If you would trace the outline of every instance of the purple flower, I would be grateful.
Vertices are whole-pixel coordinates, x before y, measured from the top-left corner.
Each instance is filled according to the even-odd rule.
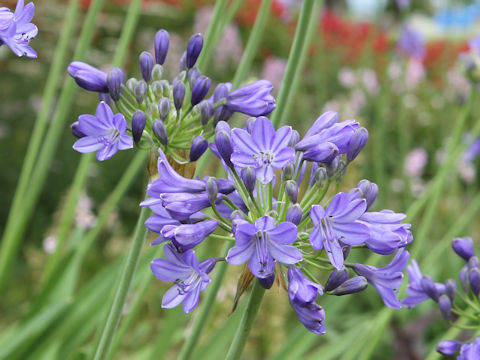
[[[273,86],[268,80],[259,80],[239,88],[229,93],[226,97],[226,107],[231,111],[243,113],[250,116],[264,116],[270,114],[275,108],[275,100],[271,93]]]
[[[452,247],[456,254],[462,258],[467,262],[471,258],[475,256],[473,240],[469,237],[465,237],[463,238],[454,238],[452,241]]]
[[[457,360],[469,360],[480,359],[480,337],[477,337],[472,344],[465,344],[461,347],[460,354],[457,358]]]
[[[253,125],[251,134],[243,129],[236,129],[232,130],[232,140],[234,147],[234,151],[231,157],[231,161],[237,166],[242,167],[252,166],[257,169],[257,179],[264,184],[271,182],[274,176],[274,169],[279,169],[284,167],[294,159],[295,155],[294,149],[287,146],[291,136],[291,127],[286,126],[279,129],[276,132],[270,120],[264,117],[258,117]]]
[[[348,194],[342,193],[338,193],[331,201],[326,210],[320,205],[315,205],[311,207],[310,216],[315,227],[310,236],[310,242],[314,250],[319,250],[324,248],[331,262],[337,269],[342,269],[344,261],[342,247],[342,243],[350,245],[358,245],[363,243],[369,239],[369,232],[368,227],[358,221],[359,217],[366,211],[366,201],[363,199],[357,199],[351,200]]]
[[[290,304],[296,312],[299,319],[308,330],[316,334],[323,334],[327,331],[324,324],[325,316],[325,312],[322,307],[315,302],[318,295],[323,295],[322,287],[308,279],[297,267],[290,267],[288,271],[288,279],[289,283],[288,290]]]
[[[180,251],[184,252],[195,247],[216,230],[218,223],[216,220],[208,220],[206,221],[202,221],[194,224],[166,225],[161,229],[161,236],[154,241],[151,245],[156,245],[164,242],[170,240]]]
[[[302,260],[301,251],[294,247],[289,245],[296,241],[297,229],[295,225],[289,222],[285,222],[275,225],[275,219],[269,216],[263,216],[255,221],[255,225],[247,222],[238,224],[235,233],[236,246],[230,249],[227,256],[227,261],[234,265],[242,264],[248,261],[248,265],[251,272],[258,278],[266,278],[272,275],[274,268],[274,260],[287,264],[293,264]]]
[[[190,249],[183,253],[178,252],[172,244],[166,244],[164,250],[166,259],[156,258],[151,263],[151,269],[154,275],[160,280],[170,282],[175,282],[175,285],[168,290],[162,298],[162,308],[173,308],[183,302],[183,311],[187,313],[194,309],[197,305],[199,300],[200,292],[206,289],[210,281],[208,274],[212,270],[216,263],[215,258],[209,258],[199,263],[194,251]]]
[[[398,40],[397,46],[400,52],[411,56],[420,60],[425,56],[425,41],[423,35],[408,25],[404,25],[400,36]]]
[[[107,75],[106,73],[84,62],[75,61],[70,63],[67,70],[69,74],[76,82],[79,86],[89,91],[99,92],[104,93],[108,93]]]
[[[211,206],[211,204],[207,193],[196,194],[184,193],[162,193],[160,198],[164,207],[173,218],[181,221],[187,219],[194,214],[202,210]],[[220,193],[216,197],[215,201],[218,205],[222,200],[224,195]]]
[[[412,264],[407,267],[407,271],[409,278],[409,283],[406,290],[408,295],[405,299],[402,300],[403,305],[410,307],[415,307],[420,303],[430,298],[430,297],[425,290],[425,286],[422,284],[425,284],[424,277],[421,272],[417,262],[414,260],[412,260]],[[434,291],[437,295],[446,294],[446,288],[444,284],[438,283],[433,283]]]
[[[36,58],[37,54],[34,49],[29,46],[30,40],[36,36],[38,32],[37,28],[31,21],[34,15],[35,7],[32,2],[24,6],[24,0],[18,0],[14,13],[11,13],[9,9],[5,7],[0,7],[0,46],[5,43],[18,57],[25,56],[32,58]]]
[[[124,116],[120,113],[114,114],[109,106],[105,102],[100,102],[96,110],[96,116],[87,114],[81,115],[78,119],[79,124],[78,128],[85,136],[77,140],[73,146],[76,151],[83,153],[87,153],[97,151],[96,157],[100,161],[106,160],[110,158],[119,150],[125,150],[133,147],[133,141],[131,137],[126,134],[127,124]]]
[[[354,264],[353,270],[360,276],[364,276],[371,285],[375,288],[382,298],[382,299],[387,307],[398,309],[402,306],[396,295],[396,292],[399,288],[403,279],[403,274],[402,272],[409,258],[409,252],[403,249],[400,249],[395,256],[390,264],[381,268],[377,268],[372,266],[360,264]]]
[[[359,219],[359,221],[367,226],[371,234],[365,243],[373,252],[384,255],[391,254],[401,247],[404,247],[413,241],[413,236],[409,230],[411,226],[410,224],[403,224],[402,222],[406,217],[406,215],[401,213],[396,213],[390,210],[383,210],[379,212],[365,212]]]
[[[443,340],[438,343],[436,347],[436,351],[443,355],[447,356],[451,356],[458,352],[458,351],[462,345],[462,343],[458,341],[452,340]]]

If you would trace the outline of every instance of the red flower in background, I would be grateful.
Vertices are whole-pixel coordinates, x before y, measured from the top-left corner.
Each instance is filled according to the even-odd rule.
[[[249,26],[253,26],[254,23],[261,4],[261,0],[244,0],[242,5],[236,15],[236,20],[240,25]],[[271,5],[271,10],[276,17],[280,17],[283,13],[285,9],[284,8],[283,4],[279,3],[280,2],[274,0]]]
[[[426,54],[423,63],[425,67],[429,68],[437,66],[448,67],[454,65],[457,60],[459,54],[469,49],[468,43],[466,42],[456,43],[452,42],[448,42],[445,40],[441,39],[428,43],[426,46]]]

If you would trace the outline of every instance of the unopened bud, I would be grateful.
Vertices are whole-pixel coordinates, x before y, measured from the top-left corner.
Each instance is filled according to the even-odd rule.
[[[451,310],[452,308],[452,304],[450,299],[446,294],[442,294],[439,298],[438,302],[441,313],[443,317],[446,321],[451,321],[452,319],[452,314]]]
[[[292,203],[296,203],[298,199],[298,186],[296,182],[292,180],[288,180],[285,184],[285,191],[288,197]]]
[[[173,89],[173,95],[174,105],[177,111],[182,107],[185,95],[185,90],[186,92],[185,86],[183,82],[177,81]]]
[[[296,225],[300,224],[300,223],[302,219],[303,213],[302,209],[298,203],[291,206],[290,207],[287,211],[286,216],[286,221],[288,221]]]
[[[195,64],[202,50],[203,46],[203,37],[202,35],[198,33],[199,34],[194,34],[190,39],[187,45],[185,64],[187,68],[192,68]]]
[[[213,108],[211,103],[207,100],[203,101],[202,101],[199,106],[200,108],[201,122],[204,127],[209,121],[213,114]]]
[[[471,258],[475,256],[474,250],[474,246],[472,238],[468,237],[463,237],[465,238],[454,238],[452,241],[452,247],[456,254],[459,256],[467,262]]]
[[[480,293],[480,269],[478,268],[472,268],[468,270],[468,275],[470,286],[474,294],[478,297]]]
[[[275,279],[275,275],[274,273],[272,274],[266,278],[257,278],[260,285],[264,288],[268,290],[269,289],[273,286]]]
[[[297,130],[292,130],[291,135],[290,142],[289,140],[288,146],[293,147],[298,143],[300,139],[300,135]]]
[[[170,101],[168,98],[164,97],[160,99],[158,105],[158,112],[161,120],[164,121],[168,116],[170,109]]]
[[[124,78],[123,71],[119,68],[114,68],[108,73],[107,78],[107,85],[109,92],[110,95],[115,102],[119,100],[121,93],[121,86],[123,82]]]
[[[136,99],[139,105],[140,104],[141,104],[145,98],[146,93],[148,89],[148,86],[146,82],[142,80],[136,84],[134,91]]]
[[[246,166],[248,167],[244,167],[241,171],[241,177],[244,184],[248,192],[251,193],[254,191],[256,180],[256,172],[253,166]]]
[[[294,176],[295,170],[294,164],[292,163],[287,164],[282,171],[282,179],[283,181],[292,180]]]
[[[207,94],[210,88],[211,82],[211,81],[208,77],[204,76],[200,76],[195,82],[192,90],[191,101],[191,105],[194,106],[201,102]]]
[[[428,276],[423,276],[421,280],[421,284],[424,291],[430,298],[437,302],[438,302],[439,294],[437,290],[436,286],[433,280]]]
[[[162,65],[158,64],[155,64],[152,71],[152,78],[154,81],[158,81],[162,80],[163,74],[163,70],[164,72]]]
[[[328,177],[327,173],[327,169],[324,167],[319,167],[315,172],[315,180],[316,186],[320,187],[324,187],[327,179]]]
[[[333,295],[339,296],[357,293],[362,291],[366,289],[368,285],[367,279],[365,277],[361,276],[357,276],[349,279],[344,282],[339,286],[330,292]]]
[[[80,122],[76,121],[70,125],[70,129],[73,135],[78,138],[81,138],[87,136],[82,132],[80,131],[79,127],[79,123]]]
[[[339,269],[334,269],[330,275],[325,285],[325,291],[331,291],[338,287],[345,282],[348,278],[349,274],[348,270],[344,267],[342,269],[338,270]]]
[[[367,130],[363,127],[360,127],[360,128],[356,130],[348,146],[347,153],[347,161],[350,162],[354,160],[367,143],[369,135]]]
[[[153,56],[148,52],[144,51],[140,54],[139,59],[139,64],[143,79],[147,82],[149,82],[152,78],[152,72],[154,64],[154,60]]]
[[[134,92],[137,84],[138,82],[138,80],[134,78],[129,78],[126,83],[126,87],[131,91]]]
[[[168,32],[166,30],[162,29],[157,32],[155,36],[154,44],[155,52],[156,63],[162,65],[164,64],[168,51],[170,41],[170,37]]]
[[[139,142],[142,136],[146,123],[146,116],[144,112],[140,110],[138,110],[133,114],[131,123],[132,129],[132,135],[135,142]]]
[[[374,183],[367,180],[361,180],[357,185],[361,193],[362,197],[366,200],[367,206],[367,210],[373,205],[378,195],[379,190],[377,184]]]
[[[213,177],[209,177],[206,182],[206,190],[210,204],[213,206],[216,202],[218,193],[218,185],[216,179]]]
[[[152,130],[155,135],[158,139],[162,145],[167,146],[168,144],[168,139],[166,129],[164,124],[162,120],[158,119],[154,120],[154,121],[152,125]]]

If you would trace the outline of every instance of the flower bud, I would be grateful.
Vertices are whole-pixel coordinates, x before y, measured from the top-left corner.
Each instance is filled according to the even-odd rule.
[[[177,111],[182,107],[185,95],[185,90],[186,92],[185,86],[183,82],[177,81],[173,88],[173,95],[174,105]]]
[[[216,103],[221,100],[227,97],[229,92],[229,88],[227,84],[223,83],[221,83],[217,85],[213,93],[213,102]]]
[[[190,39],[187,46],[185,64],[187,68],[192,68],[195,64],[202,50],[203,46],[203,37],[202,35],[198,33],[199,34],[194,34]]]
[[[199,69],[196,66],[194,67],[188,71],[188,78],[189,84],[191,89],[193,89],[195,83],[198,78],[202,76],[202,75]]]
[[[288,180],[285,184],[285,191],[288,197],[292,203],[296,203],[298,198],[298,186],[296,182],[292,180]]]
[[[347,162],[350,162],[354,160],[367,143],[369,135],[367,130],[363,127],[359,127],[355,132],[349,143],[347,151]]]
[[[112,108],[113,106],[114,108],[114,103],[112,98],[109,93],[100,93],[98,94],[99,98],[99,101],[102,102],[102,101],[106,103],[106,104]]]
[[[138,80],[134,78],[131,78],[126,81],[126,86],[130,91],[134,92],[136,87],[138,83]]]
[[[138,110],[133,114],[131,123],[132,131],[132,136],[135,142],[139,142],[142,136],[146,123],[146,116],[144,112],[140,110]]]
[[[296,225],[300,224],[303,215],[303,211],[299,204],[298,203],[289,207],[286,214],[286,221],[288,221]]]
[[[167,146],[168,144],[168,139],[166,129],[164,124],[162,120],[158,119],[155,119],[152,125],[152,130],[155,135],[159,140],[162,145]]]
[[[480,269],[478,268],[472,268],[468,270],[468,275],[470,286],[474,294],[478,297],[480,293]]]
[[[468,293],[470,286],[468,276],[468,267],[466,264],[461,270],[459,274],[460,281],[462,289],[465,293]]]
[[[269,289],[273,286],[275,279],[275,275],[274,273],[272,274],[266,278],[257,278],[260,285],[264,288],[268,290]]]
[[[291,135],[290,141],[289,141],[288,145],[289,147],[293,147],[298,143],[300,139],[300,135],[297,130],[292,130]]]
[[[327,173],[328,177],[331,178],[335,176],[338,172],[340,169],[340,158],[341,157],[337,156],[331,162],[326,165]]]
[[[219,154],[228,167],[233,167],[233,165],[230,158],[233,152],[233,149],[230,137],[230,129],[229,125],[225,122],[222,121],[217,124],[215,131],[215,143],[217,150]]]
[[[314,178],[315,176],[315,182],[318,187],[324,187],[327,179],[328,177],[327,173],[327,169],[324,167],[319,167],[315,172]]]
[[[193,140],[190,151],[189,157],[191,162],[197,161],[204,153],[208,147],[208,142],[203,136],[199,135]]]
[[[156,64],[155,64],[152,71],[152,77],[153,81],[158,81],[162,80],[163,74],[163,70],[164,72],[162,65]]]
[[[202,101],[199,106],[200,107],[201,121],[202,125],[205,126],[213,115],[213,108],[211,103],[209,102],[211,101],[205,100],[207,101]]]
[[[451,321],[452,319],[452,314],[451,310],[452,308],[452,304],[450,299],[446,294],[442,294],[444,295],[441,295],[438,301],[439,306],[441,313],[443,317],[446,321]]]
[[[192,90],[191,101],[191,105],[194,106],[201,102],[207,94],[209,90],[211,85],[211,81],[208,77],[204,76],[200,76],[195,82]]]
[[[330,275],[325,285],[325,290],[327,291],[331,291],[338,287],[345,282],[348,278],[349,273],[347,269],[344,266],[342,269],[338,270],[339,269],[334,269]]]
[[[454,300],[457,288],[457,286],[455,280],[451,279],[448,279],[445,283],[446,293],[452,302]]]
[[[339,286],[330,292],[333,295],[339,296],[351,294],[360,292],[366,289],[368,285],[367,279],[365,277],[361,276],[357,276],[349,279],[344,282]]]
[[[152,72],[154,64],[154,60],[153,56],[148,52],[144,51],[140,54],[139,59],[139,64],[143,79],[147,82],[149,82],[152,78]]]
[[[213,177],[208,177],[207,181],[206,182],[206,192],[208,196],[209,201],[212,206],[216,203],[217,199],[218,191],[218,187],[217,180]]]
[[[124,77],[123,73],[121,69],[116,67],[117,68],[113,68],[108,74],[107,77],[107,84],[109,92],[110,95],[115,102],[119,100],[121,92],[121,86],[123,82],[124,78]]]
[[[168,32],[166,30],[162,29],[163,30],[160,30],[156,33],[154,42],[155,54],[156,63],[162,65],[164,64],[168,51],[170,41],[170,37]]]
[[[439,297],[439,295],[434,282],[431,278],[427,276],[423,276],[421,280],[421,284],[424,291],[430,298],[437,302]]]
[[[474,256],[469,259],[467,264],[469,269],[475,268],[479,268],[480,267],[480,263],[478,257],[476,256]]]
[[[472,238],[468,237],[463,237],[465,238],[454,238],[452,241],[452,247],[456,254],[462,258],[466,261],[469,261],[469,259],[475,256],[474,250],[474,246]]]
[[[145,97],[148,87],[147,83],[145,81],[141,80],[136,85],[134,91],[135,96],[138,103],[139,104],[141,104],[143,101]]]
[[[67,70],[79,86],[87,90],[97,92],[108,92],[107,82],[106,84],[107,75],[106,73],[86,63],[82,62],[75,61],[70,63]]]
[[[254,191],[256,180],[256,172],[253,166],[246,166],[248,167],[244,167],[241,171],[241,177],[244,184],[248,192],[251,193]]]
[[[454,355],[459,351],[462,344],[461,342],[452,340],[443,340],[438,343],[436,347],[436,351],[445,356],[450,356]]]
[[[295,170],[294,164],[292,163],[287,164],[282,171],[282,181],[292,180],[294,176]]]
[[[179,66],[179,70],[182,71],[183,71],[187,70],[186,63],[186,51],[184,51],[180,59]]]
[[[357,184],[357,188],[360,190],[362,197],[366,200],[367,206],[367,210],[373,205],[378,195],[379,190],[377,184],[374,183],[367,180],[362,180]]]
[[[76,121],[70,125],[70,129],[73,135],[78,138],[83,138],[81,137],[87,136],[82,132],[80,131],[79,127],[79,123],[80,122]]]
[[[152,93],[153,91],[154,96],[158,98],[163,97],[164,89],[161,81],[154,81],[151,85]]]
[[[167,118],[170,110],[170,101],[168,98],[164,97],[160,99],[158,105],[158,110],[160,118],[163,122]]]

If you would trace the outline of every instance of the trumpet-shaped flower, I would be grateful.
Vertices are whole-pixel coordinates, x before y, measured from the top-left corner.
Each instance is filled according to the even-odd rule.
[[[295,155],[294,149],[288,146],[291,136],[291,127],[287,126],[283,127],[276,131],[268,118],[260,117],[253,124],[251,134],[243,129],[233,129],[231,135],[234,148],[234,152],[231,156],[231,160],[234,165],[241,167],[253,166],[256,170],[257,179],[264,184],[271,182],[274,176],[274,169],[279,169],[284,167],[294,159]]]
[[[416,261],[412,259],[412,264],[407,267],[407,271],[409,278],[409,283],[406,290],[408,295],[406,298],[402,300],[403,305],[410,307],[415,307],[420,303],[430,298],[430,297],[425,291],[425,287],[422,283],[422,279],[424,278]],[[446,293],[446,288],[444,284],[438,283],[434,283],[434,290],[438,296]]]
[[[79,124],[79,129],[85,136],[77,140],[73,146],[76,151],[83,153],[87,153],[97,151],[96,157],[100,161],[106,160],[110,158],[119,150],[125,150],[133,147],[133,141],[131,137],[126,134],[127,124],[123,115],[119,113],[114,114],[109,106],[104,102],[100,102],[97,107],[96,116],[87,114],[80,116],[78,120]]]
[[[175,283],[175,285],[168,290],[162,298],[162,308],[173,308],[183,302],[183,311],[187,313],[194,309],[198,303],[201,291],[205,290],[210,282],[208,275],[216,264],[216,258],[209,258],[199,263],[194,251],[189,249],[183,253],[178,252],[176,248],[170,244],[166,244],[164,250],[166,259],[156,258],[151,263],[151,269],[154,275],[160,280]]]
[[[285,222],[275,225],[275,219],[269,216],[263,216],[255,221],[255,224],[245,222],[237,225],[235,233],[236,246],[230,249],[226,258],[228,262],[234,265],[238,265],[247,262],[250,270],[257,278],[266,278],[272,275],[274,270],[274,260],[287,264],[293,264],[302,260],[301,250],[289,245],[296,241],[297,229],[295,225],[289,222]]]

